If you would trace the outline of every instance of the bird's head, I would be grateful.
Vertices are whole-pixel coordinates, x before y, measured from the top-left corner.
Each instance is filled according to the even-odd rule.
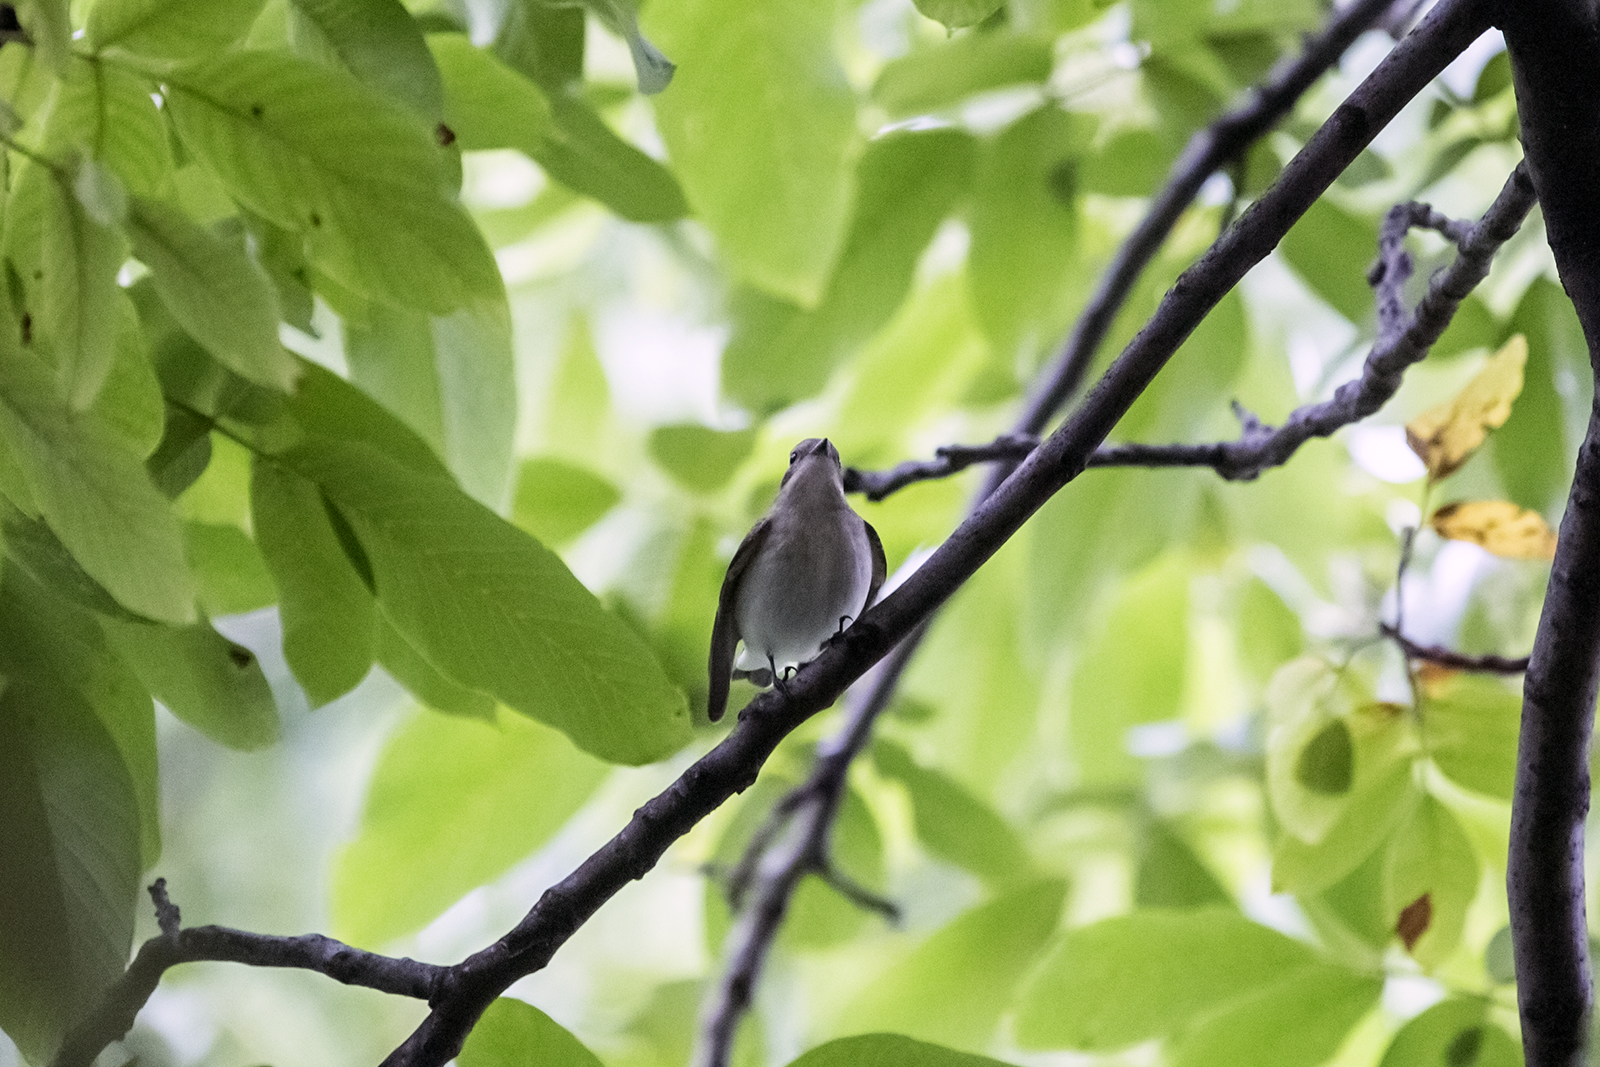
[[[842,463],[838,452],[827,438],[811,438],[802,441],[791,451],[789,466],[783,477],[781,485],[786,487],[797,478],[808,481],[815,479],[825,479],[842,485]]]

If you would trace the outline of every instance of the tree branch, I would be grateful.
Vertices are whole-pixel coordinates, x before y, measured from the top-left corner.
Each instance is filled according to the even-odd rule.
[[[447,968],[404,958],[393,958],[370,953],[318,934],[288,937],[256,934],[214,925],[181,929],[179,908],[168,898],[165,879],[158,879],[148,888],[162,933],[144,942],[126,972],[104,992],[95,1010],[67,1034],[50,1067],[88,1067],[108,1044],[121,1038],[131,1028],[137,1014],[151,996],[165,971],[178,964],[202,961],[234,962],[259,967],[286,967],[316,971],[342,983],[425,1000],[430,999]]]
[[[1470,672],[1513,675],[1524,673],[1528,668],[1530,657],[1513,658],[1490,654],[1478,655],[1463,654],[1443,647],[1420,644],[1403,635],[1397,627],[1384,622],[1380,627],[1382,634],[1395,642],[1409,659],[1418,660],[1455,670]]]
[[[1242,424],[1242,435],[1233,441],[1198,444],[1120,444],[1099,447],[1089,459],[1089,467],[1208,467],[1227,480],[1252,480],[1266,470],[1283,464],[1311,437],[1325,437],[1378,411],[1397,391],[1405,369],[1422,359],[1446,328],[1463,299],[1487,276],[1494,254],[1520,227],[1536,200],[1525,165],[1518,164],[1498,196],[1476,225],[1450,220],[1421,203],[1399,204],[1387,214],[1380,237],[1380,257],[1370,279],[1378,291],[1379,335],[1358,378],[1341,386],[1330,400],[1298,407],[1280,427],[1267,426],[1235,402],[1234,409]],[[846,484],[876,501],[914,482],[950,476],[976,463],[1015,460],[1034,451],[1038,438],[1010,432],[985,445],[954,445],[937,448],[934,461],[908,461],[886,471],[849,471]],[[1398,295],[1413,266],[1400,241],[1411,227],[1434,228],[1456,242],[1460,251],[1450,266],[1435,275],[1414,313],[1407,315]]]
[[[1600,663],[1600,450],[1600,407],[1595,407],[1580,448],[1526,680],[1507,869],[1507,884],[1525,1054],[1529,1067],[1566,1067],[1583,1061],[1593,994],[1585,918],[1584,829],[1590,794],[1588,763]],[[1594,196],[1600,169],[1600,64],[1600,14],[1591,0],[1529,0],[1498,5],[1510,56],[1522,137],[1532,180],[1541,200],[1550,245],[1563,283],[1572,300],[1600,381],[1600,207]]]

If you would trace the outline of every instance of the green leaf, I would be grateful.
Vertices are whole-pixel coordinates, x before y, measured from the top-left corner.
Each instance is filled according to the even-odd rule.
[[[1348,320],[1360,324],[1373,317],[1374,299],[1365,273],[1377,254],[1377,228],[1371,220],[1352,215],[1324,199],[1318,201],[1294,225],[1279,245],[1279,252],[1312,291]]]
[[[879,329],[905,300],[920,256],[935,232],[970,185],[976,148],[974,138],[958,130],[897,131],[871,141],[857,166],[858,193],[844,249],[820,304],[811,312],[751,288],[734,293],[735,332],[722,357],[722,376],[725,392],[757,413],[773,411],[822,390],[832,370]]]
[[[1384,896],[1387,913],[1413,957],[1426,966],[1438,965],[1455,947],[1463,930],[1467,910],[1479,886],[1480,862],[1455,814],[1431,797],[1424,797],[1397,829],[1387,848],[1384,870]]]
[[[1241,1063],[1271,1064],[1275,1067],[1314,1067],[1327,1061],[1340,1047],[1354,1026],[1375,1006],[1383,988],[1383,978],[1328,964],[1316,964],[1302,969],[1204,1019],[1178,1040],[1168,1061],[1176,1067],[1232,1067]]]
[[[621,621],[608,614],[552,553],[442,480],[417,475],[369,448],[325,442],[321,448],[296,450],[284,460],[317,483],[351,525],[370,559],[381,606],[389,619],[431,664],[460,685],[489,692],[507,705],[567,732],[581,747],[613,762],[642,763],[658,759],[681,747],[689,733],[685,697],[670,685],[647,645]]]
[[[94,218],[82,200],[71,191],[66,174],[55,174],[31,160],[19,166],[7,203],[3,250],[24,285],[20,310],[31,319],[32,347],[45,353],[54,364],[58,388],[76,410],[87,408],[98,394],[114,360],[118,324],[116,275],[126,256],[127,244],[120,231]]]
[[[118,332],[113,361],[104,384],[90,409],[90,413],[123,438],[128,446],[141,456],[147,456],[155,450],[164,433],[165,406],[159,383],[150,362],[147,343],[132,302],[120,293],[116,301]]]
[[[223,637],[207,623],[179,626],[102,619],[107,640],[156,699],[179,717],[218,743],[247,752],[274,743],[280,735],[275,701],[253,652]]]
[[[1359,725],[1374,738],[1392,738],[1396,716],[1390,712],[1367,713],[1358,723],[1346,717],[1355,715],[1363,694],[1342,683],[1348,679],[1319,657],[1307,655],[1282,666],[1274,676],[1265,695],[1268,716],[1267,757],[1267,786],[1274,813],[1288,832],[1310,845],[1318,844],[1344,811],[1354,789],[1364,788],[1374,772],[1383,769],[1382,753],[1364,741],[1358,753],[1353,729]]]
[[[1016,1038],[1022,1047],[1107,1051],[1180,1031],[1202,1018],[1320,964],[1316,953],[1308,946],[1221,908],[1178,911],[1145,910],[1070,931],[1024,990],[1017,1009]]]
[[[154,85],[149,79],[121,65],[77,60],[73,76],[56,83],[40,147],[53,157],[63,157],[76,149],[107,165],[133,194],[153,196],[170,177],[173,165],[170,137],[152,97]]]
[[[983,91],[1022,83],[1042,83],[1048,79],[1054,62],[1050,40],[1011,33],[970,33],[890,61],[882,70],[872,88],[872,96],[892,116],[904,116],[936,110]]]
[[[737,0],[692,0],[678,5],[653,5],[647,13],[653,34],[682,67],[673,85],[656,103],[656,118],[688,200],[711,233],[731,275],[806,308],[818,304],[843,244],[855,189],[851,165],[860,148],[853,92],[833,56],[834,7],[805,0],[771,0],[756,6]]]
[[[460,685],[438,672],[380,612],[376,617],[376,659],[386,672],[409,691],[422,705],[436,711],[475,718],[491,722],[495,720],[497,705],[493,697],[483,692]]]
[[[582,80],[586,38],[584,12],[579,6],[567,7],[535,2],[511,4],[493,44],[493,50],[506,64],[547,89],[563,90],[570,84]]]
[[[1455,998],[1441,1001],[1407,1022],[1395,1035],[1378,1067],[1521,1067],[1523,1059],[1516,1041],[1499,1026],[1489,1021],[1486,1001],[1481,999]]]
[[[91,416],[72,411],[58,398],[44,371],[22,353],[11,357],[0,351],[0,437],[5,439],[47,523],[85,570],[129,610],[153,618],[182,623],[195,617],[193,587],[185,563],[180,527],[165,498],[154,487],[144,469],[142,457],[119,436]]]
[[[135,619],[141,618],[121,606],[109,592],[86,572],[44,521],[27,515],[6,502],[0,502],[0,531],[4,536],[3,546],[7,557],[39,583],[76,604],[105,615]]]
[[[1083,649],[1071,678],[1071,706],[1084,712],[1070,717],[1069,728],[1079,784],[1091,786],[1123,781],[1136,772],[1139,762],[1128,752],[1126,737],[1129,728],[1144,723],[1181,717],[1189,647],[1189,587],[1193,568],[1186,553],[1172,552],[1129,580],[1103,614],[1104,628]]]
[[[1078,217],[1076,168],[1094,133],[1094,121],[1050,104],[1028,114],[1002,131],[982,155],[975,182],[969,271],[975,308],[987,334],[1000,352],[1031,351],[1054,342],[1073,290],[1067,283],[1081,268],[1077,261]]]
[[[186,554],[199,591],[200,604],[209,615],[218,616],[254,611],[277,602],[278,594],[275,584],[256,545],[244,531],[235,525],[190,522],[185,524]]]
[[[315,27],[351,73],[386,96],[401,101],[433,124],[443,120],[444,94],[441,76],[427,47],[420,28],[400,0],[291,0],[293,8]]]
[[[154,709],[151,698],[107,644],[95,617],[59,595],[59,589],[8,564],[0,575],[0,677],[22,678],[49,688],[68,688],[88,703],[114,741],[132,781],[140,816],[143,868],[153,867],[161,852],[160,807]],[[6,527],[9,548],[12,527]]]
[[[940,22],[951,30],[978,25],[1004,6],[1004,0],[916,0],[916,7],[921,14],[928,18]]]
[[[0,877],[7,889],[0,897],[0,1024],[31,1062],[47,1062],[65,1026],[120,973],[128,957],[133,932],[135,895],[140,871],[140,815],[131,778],[114,741],[81,696],[49,681],[9,676],[0,682]]]
[[[1232,904],[1232,897],[1168,820],[1151,817],[1145,822],[1140,837],[1135,902],[1138,907],[1193,907]]]
[[[174,71],[166,78],[169,110],[186,147],[209,164],[231,194],[252,211],[286,229],[304,235],[311,260],[339,283],[367,296],[443,314],[501,290],[498,269],[479,231],[454,197],[454,157],[440,147],[423,121],[342,73],[280,52],[228,52]]]
[[[21,0],[15,6],[18,21],[34,42],[40,56],[49,67],[58,73],[65,72],[70,61],[72,26],[68,0]]]
[[[431,319],[418,312],[375,305],[345,319],[345,350],[352,380],[417,432],[442,457],[468,494],[497,510],[508,494],[516,416],[516,386],[512,354],[510,312],[503,296],[494,301],[480,300],[449,315]]]
[[[1437,766],[1452,780],[1469,789],[1506,800],[1512,799],[1522,707],[1522,693],[1491,677],[1463,674],[1454,676],[1442,685],[1442,691],[1430,694],[1421,711],[1428,752]]]
[[[1146,127],[1132,126],[1120,130],[1110,138],[1102,149],[1085,157],[1080,173],[1082,191],[1114,196],[1147,196],[1159,186],[1168,173],[1175,157],[1175,148],[1157,132]]]
[[[250,486],[251,516],[261,554],[280,591],[279,604],[285,658],[313,707],[322,706],[352,689],[367,675],[375,656],[375,608],[373,596],[348,558],[331,523],[327,505],[316,485],[276,462],[258,457],[252,463]]]
[[[558,545],[569,541],[598,521],[621,499],[621,493],[611,482],[585,469],[552,458],[536,457],[522,463],[516,489],[512,512],[512,521],[547,545]]]
[[[788,1067],[1008,1067],[1000,1061],[919,1041],[897,1034],[872,1034],[837,1039],[812,1049],[791,1063]]]
[[[1316,844],[1310,844],[1291,833],[1283,833],[1273,853],[1273,884],[1275,891],[1288,891],[1307,896],[1335,884],[1362,864],[1402,819],[1406,818],[1420,795],[1414,784],[1411,765],[1406,760],[1391,764],[1382,774],[1356,784],[1346,805]]]
[[[181,210],[158,200],[134,199],[129,213],[128,228],[135,255],[150,268],[153,286],[180,326],[224,365],[254,383],[282,390],[291,389],[299,371],[297,361],[280,344],[278,334],[279,315],[274,286],[264,271],[249,256],[241,244],[226,241],[192,221]]]
[[[178,59],[221,51],[244,35],[263,7],[263,0],[95,0],[87,15],[86,38],[96,51],[116,47],[164,59]]]
[[[492,1003],[471,1031],[458,1058],[460,1067],[526,1067],[532,1063],[543,1067],[602,1067],[601,1061],[573,1035],[531,1004],[509,997],[501,997]]]
[[[1576,370],[1587,369],[1587,351],[1572,303],[1557,284],[1541,277],[1529,285],[1512,317],[1508,332],[1525,334],[1529,353],[1523,374],[1523,388],[1514,403],[1510,419],[1491,435],[1489,445],[1495,468],[1510,499],[1521,506],[1548,513],[1564,503],[1577,444],[1587,423],[1587,402],[1579,390],[1564,387]]]
[[[853,1030],[889,1030],[962,1048],[988,1047],[1001,1014],[1011,1002],[1013,988],[1035,963],[1043,947],[1055,931],[1066,891],[1065,883],[1055,878],[1025,884],[965,913],[935,933],[854,999],[846,1012],[844,1027]]]
[[[539,163],[552,178],[575,191],[594,198],[629,220],[643,222],[667,221],[681,217],[688,211],[674,176],[665,167],[615,135],[590,106],[558,86],[549,86],[549,94],[487,50],[476,48],[461,34],[432,34],[427,40],[445,80],[447,121],[464,150],[515,148]]]
[[[700,492],[713,492],[723,487],[749,455],[757,437],[757,430],[722,432],[692,423],[658,427],[651,432],[649,446],[651,457],[684,487]]]
[[[1035,867],[1021,837],[999,814],[953,779],[939,771],[918,766],[906,749],[888,739],[878,738],[872,750],[874,765],[879,773],[902,783],[909,794],[917,838],[934,854],[998,885],[1027,876]]]
[[[484,722],[423,711],[411,717],[387,743],[369,787],[361,829],[338,861],[333,890],[333,921],[342,938],[375,948],[422,927],[471,890],[498,877],[546,842],[580,808],[607,772],[604,764],[576,750],[565,737],[524,717],[502,713],[496,722]]]

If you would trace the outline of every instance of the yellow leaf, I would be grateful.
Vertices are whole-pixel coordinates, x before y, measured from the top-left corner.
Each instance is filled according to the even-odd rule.
[[[1507,501],[1454,502],[1437,510],[1431,520],[1432,527],[1443,538],[1474,542],[1497,556],[1513,559],[1553,559],[1557,539],[1541,515]]]
[[[1501,426],[1509,416],[1513,402],[1523,388],[1523,372],[1527,357],[1527,342],[1521,334],[1511,338],[1453,400],[1437,406],[1416,417],[1407,425],[1407,439],[1412,449],[1424,462],[1433,481],[1440,480],[1457,470],[1482,444],[1489,430]]]

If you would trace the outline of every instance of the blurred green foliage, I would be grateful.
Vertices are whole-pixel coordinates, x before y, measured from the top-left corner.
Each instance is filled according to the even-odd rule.
[[[794,440],[828,435],[852,466],[885,466],[1003,431],[1184,145],[1326,16],[1311,0],[878,0],[821,4],[792,0],[593,0],[31,0],[16,7],[31,40],[0,46],[5,177],[0,304],[0,1061],[41,1063],[154,925],[138,886],[163,874],[187,921],[339,936],[370,949],[452,962],[492,941],[719,735],[704,719],[706,641],[726,560],[774,493]],[[738,1065],[974,1067],[1037,1054],[1190,1065],[1507,1065],[1520,1062],[1502,883],[1520,696],[1512,680],[1410,667],[1378,627],[1400,617],[1417,640],[1515,656],[1531,642],[1546,572],[1435,537],[1420,510],[1456,499],[1507,499],[1556,519],[1592,400],[1588,352],[1535,225],[1518,237],[1387,411],[1246,484],[1198,470],[1091,469],[1053,500],[942,610],[847,791],[831,845],[839,872],[902,907],[895,927],[815,877],[801,883],[735,1052]],[[1196,331],[1112,435],[1117,441],[1198,442],[1234,436],[1233,398],[1271,424],[1355,374],[1376,326],[1366,275],[1386,208],[1417,195],[1462,218],[1482,211],[1519,155],[1508,62],[1497,56],[1419,99]],[[483,1017],[460,1063],[684,1064],[732,922],[721,881],[832,725],[826,716],[781,745],[767,771]],[[424,1007],[309,976],[198,966],[170,973],[123,1047],[145,1067],[375,1061],[414,1027]],[[1337,69],[1191,205],[1120,311],[1096,365],[1103,368],[1238,208],[1259,194],[1355,82]],[[1522,393],[1481,454],[1428,494],[1401,425],[1449,397],[1513,334],[1529,341]],[[860,505],[898,568],[948,536],[985,474],[977,471]],[[1446,253],[1416,237],[1417,289]],[[1403,530],[1423,526],[1397,589]]]

